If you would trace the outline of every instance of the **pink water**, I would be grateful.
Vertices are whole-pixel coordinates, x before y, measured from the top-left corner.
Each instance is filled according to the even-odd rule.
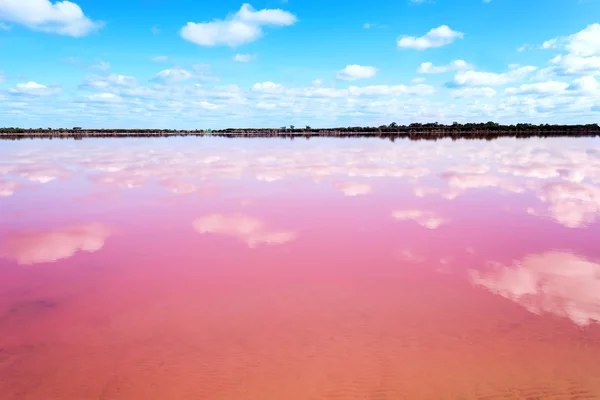
[[[409,142],[405,141],[318,139],[307,140],[174,138],[162,139],[0,142],[0,400],[174,399],[229,400],[361,399],[600,399],[600,141],[585,139]]]

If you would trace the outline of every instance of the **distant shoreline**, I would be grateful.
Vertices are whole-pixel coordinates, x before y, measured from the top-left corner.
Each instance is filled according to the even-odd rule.
[[[408,126],[402,126],[393,124],[377,127],[358,127],[315,129],[311,128],[251,129],[191,130],[143,129],[88,129],[82,128],[60,129],[42,129],[0,128],[0,140],[43,139],[71,139],[80,140],[86,138],[124,138],[197,136],[239,138],[290,138],[334,137],[341,138],[374,137],[392,140],[405,138],[413,140],[434,140],[447,138],[456,139],[479,139],[488,140],[504,137],[526,138],[531,137],[595,137],[600,136],[600,128],[597,124],[579,125],[533,125],[529,124],[503,125],[489,122],[484,124],[456,124],[450,125],[428,124],[412,124]]]

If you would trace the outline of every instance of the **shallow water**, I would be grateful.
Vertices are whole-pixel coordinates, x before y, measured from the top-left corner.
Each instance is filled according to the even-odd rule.
[[[313,139],[309,140],[174,138],[0,142],[0,399],[16,399],[228,399],[292,400],[307,399],[600,399],[600,141],[593,139],[553,139],[419,142],[360,139]]]

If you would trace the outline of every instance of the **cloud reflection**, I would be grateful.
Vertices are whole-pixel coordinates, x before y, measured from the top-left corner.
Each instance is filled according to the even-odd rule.
[[[168,179],[160,182],[160,185],[166,190],[172,193],[177,194],[188,194],[193,193],[199,190],[199,186],[193,183],[181,180],[175,179]]]
[[[336,188],[342,191],[345,196],[350,196],[350,197],[368,194],[372,192],[372,186],[368,184],[364,183],[356,182],[339,182],[335,184]]]
[[[6,181],[0,180],[0,196],[1,196],[7,197],[13,195],[16,190],[18,189],[19,185],[18,183],[10,181]]]
[[[94,252],[100,250],[104,245],[105,240],[110,236],[111,231],[106,225],[98,223],[88,223],[90,224],[74,225],[46,232],[26,231],[9,233],[0,250],[0,254],[5,258],[13,260],[22,265],[51,262],[71,257],[78,251]]]
[[[549,204],[548,211],[554,220],[569,228],[580,228],[594,222],[600,212],[600,189],[594,186],[588,184],[572,182],[553,182],[543,186],[538,196],[542,202]],[[539,214],[532,209],[527,211],[535,215]]]
[[[291,241],[296,238],[296,232],[289,230],[278,230],[270,228],[261,220],[257,218],[243,214],[218,214],[216,213],[203,216],[196,219],[193,223],[194,229],[200,233],[214,233],[236,237],[247,243],[249,247],[254,248],[261,244],[283,244]]]
[[[436,229],[440,226],[448,222],[448,220],[439,216],[435,213],[430,211],[426,211],[415,209],[410,209],[408,210],[397,210],[392,212],[392,217],[397,220],[402,221],[409,220],[413,220],[420,225],[429,229]]]
[[[472,283],[486,288],[492,292],[518,303],[532,313],[541,314],[545,312],[568,318],[582,327],[594,321],[600,322],[600,264],[567,252],[548,252],[543,254],[530,255],[510,266],[495,264],[490,270],[482,271],[472,270],[470,275]]]

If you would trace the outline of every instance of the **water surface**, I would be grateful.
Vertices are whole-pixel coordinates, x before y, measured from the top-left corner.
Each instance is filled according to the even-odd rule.
[[[201,399],[205,400],[388,399],[600,399],[600,142],[595,139],[504,139],[493,141],[390,141],[362,139],[228,139],[207,138],[54,140],[0,142],[0,387],[1,399]]]

